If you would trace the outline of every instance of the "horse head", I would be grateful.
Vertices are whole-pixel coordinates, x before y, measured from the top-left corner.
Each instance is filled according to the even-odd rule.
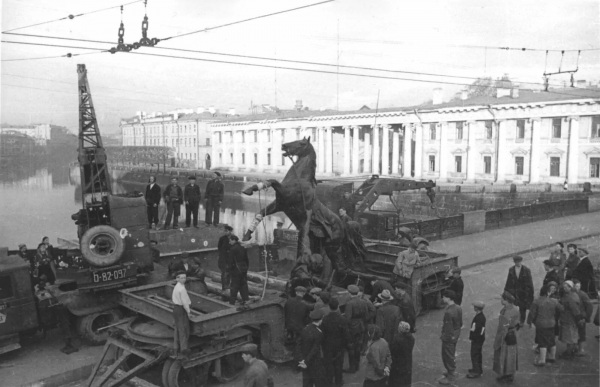
[[[310,154],[311,150],[314,154],[314,149],[310,142],[310,135],[308,138],[304,137],[303,139],[290,142],[282,144],[283,157],[293,156],[298,156],[299,158]]]

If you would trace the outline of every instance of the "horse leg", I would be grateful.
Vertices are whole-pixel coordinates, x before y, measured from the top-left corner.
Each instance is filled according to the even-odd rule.
[[[251,186],[246,189],[241,192],[249,196],[252,196],[254,191],[255,192],[263,189],[267,189],[271,186],[270,182],[266,181],[262,182],[260,182]]]
[[[260,214],[263,218],[267,216],[275,213],[280,211],[279,207],[278,209],[278,204],[276,200],[274,200],[269,204],[262,210],[261,210]]]
[[[311,215],[312,215],[312,210],[306,210],[306,218],[303,223],[299,229],[298,240],[298,245],[297,256],[299,257],[306,254],[310,256],[312,253],[310,245],[310,240],[309,236]]]

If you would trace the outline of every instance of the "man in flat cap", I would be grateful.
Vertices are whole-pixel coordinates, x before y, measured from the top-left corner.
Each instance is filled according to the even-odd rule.
[[[243,387],[267,387],[269,376],[267,363],[257,358],[258,354],[258,348],[256,344],[249,343],[244,345],[240,349],[240,351],[242,358],[248,365],[246,372],[243,379]]]
[[[196,183],[196,176],[188,176],[189,183],[184,187],[184,199],[186,211],[186,227],[190,227],[192,219],[193,217],[193,226],[198,229],[198,211],[201,198],[201,192],[199,187]]]
[[[367,305],[358,297],[359,289],[357,285],[349,285],[347,289],[350,295],[350,300],[346,303],[344,315],[349,322],[349,329],[352,337],[352,341],[349,345],[348,353],[349,357],[349,367],[348,372],[353,373],[357,372],[359,368],[360,354],[363,344],[364,333],[366,330],[365,322],[369,315]]]
[[[476,301],[472,303],[475,313],[470,329],[469,338],[471,342],[471,348],[470,353],[472,365],[472,369],[468,370],[467,378],[480,378],[483,372],[482,365],[482,348],[485,341],[485,334],[486,318],[483,312],[485,305],[482,301]]]
[[[339,308],[339,301],[333,297],[329,302],[330,313],[323,318],[323,322],[320,327],[323,333],[323,342],[322,347],[324,354],[324,358],[327,384],[328,386],[343,387],[343,371],[344,353],[349,344],[353,342],[350,333],[348,320],[341,315]]]
[[[390,302],[396,305],[401,309],[402,320],[406,322],[411,326],[410,333],[416,333],[416,317],[414,305],[412,301],[411,294],[407,291],[410,287],[401,281],[399,281],[394,284],[395,295],[394,300]]]
[[[386,342],[391,343],[397,330],[398,325],[402,320],[403,322],[401,308],[391,302],[394,298],[389,290],[385,289],[378,295],[383,304],[377,308],[375,320],[375,324],[381,329],[382,335]]]
[[[227,265],[231,275],[230,304],[235,305],[238,293],[238,291],[242,299],[242,304],[245,304],[249,299],[249,293],[247,275],[249,267],[249,261],[247,251],[239,242],[239,238],[233,234],[229,236],[230,249],[228,255],[229,259]]]
[[[219,238],[218,243],[218,267],[221,272],[221,276],[222,290],[229,289],[231,280],[229,270],[227,269],[227,265],[230,246],[229,239],[230,235],[232,235],[233,228],[228,225],[224,225],[224,234]]]
[[[164,230],[169,229],[171,223],[171,219],[173,219],[173,229],[178,229],[178,219],[180,215],[180,207],[183,202],[183,191],[179,185],[177,177],[173,177],[170,184],[166,187],[163,194],[165,202],[167,206],[167,215],[163,229]]]
[[[454,267],[451,271],[450,284],[447,290],[451,290],[456,294],[455,303],[460,306],[462,302],[464,287],[464,283],[462,279],[461,274],[462,270],[458,267]]]
[[[443,364],[447,371],[444,375],[444,378],[440,379],[439,383],[443,385],[449,385],[454,383],[457,378],[455,371],[456,367],[455,357],[456,347],[460,334],[462,326],[462,310],[460,306],[456,305],[454,300],[456,296],[454,292],[450,290],[445,290],[442,296],[443,300],[447,305],[443,318],[443,322],[441,335],[442,347],[442,358]]]
[[[543,281],[543,286],[547,285],[551,282],[559,283],[559,276],[556,265],[555,261],[551,259],[547,259],[543,262],[546,273],[545,277]]]
[[[294,295],[289,297],[284,306],[285,326],[287,333],[287,343],[296,343],[308,321],[308,316],[311,308],[307,303],[302,300],[306,292],[306,288],[302,286],[297,286],[295,289]]]
[[[213,179],[207,183],[206,192],[206,210],[205,223],[208,225],[214,224],[214,226],[218,226],[219,222],[220,211],[220,207],[223,200],[224,194],[224,186],[221,180],[221,174],[216,171],[213,174]]]
[[[186,277],[186,273],[183,271],[179,271],[174,274],[177,282],[173,290],[172,297],[172,301],[174,305],[173,309],[174,325],[175,330],[174,339],[174,350],[177,352],[178,356],[185,358],[189,353],[189,337],[190,333],[189,316],[191,313],[190,304],[191,306],[191,301],[185,287]]]
[[[319,328],[323,319],[323,315],[322,310],[318,309],[312,311],[309,316],[312,322],[303,329],[297,345],[297,358],[300,360],[298,365],[303,371],[303,387],[327,387],[323,358],[321,351],[323,336],[322,332]]]
[[[523,259],[520,255],[513,258],[514,264],[509,270],[505,286],[504,291],[509,293],[515,297],[515,306],[518,306],[520,315],[520,325],[523,326],[526,319],[526,314],[534,298],[534,289],[532,277],[530,269],[522,264]]]

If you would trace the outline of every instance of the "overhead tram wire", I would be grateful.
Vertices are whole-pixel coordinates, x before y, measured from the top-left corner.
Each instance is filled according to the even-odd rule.
[[[225,27],[243,23],[259,19],[277,15],[290,12],[299,10],[324,4],[329,3],[336,0],[326,0],[320,2],[306,5],[290,9],[267,14],[246,19],[217,26],[213,27],[209,27],[204,29],[185,33],[161,39],[159,40],[163,41],[177,38],[194,34],[203,32],[207,32],[213,30]]]
[[[440,77],[472,80],[474,81],[480,79],[476,77],[472,77],[432,73],[414,72],[410,71],[385,69],[368,67],[354,66],[331,64],[325,63],[274,58],[235,54],[223,53],[209,51],[195,50],[157,46],[149,47],[150,48],[182,52],[205,54],[214,55],[236,57],[240,58],[264,60],[313,65],[335,67],[384,72],[404,74],[408,74]],[[51,39],[106,44],[115,44],[115,42],[84,39],[39,35],[16,33],[7,33],[10,35]],[[531,85],[545,86],[545,84],[533,82],[522,82]],[[551,86],[561,86],[556,83]]]
[[[68,15],[68,16],[57,19],[47,21],[21,27],[15,28],[1,32],[6,33],[13,31],[19,30],[32,27],[51,23],[68,19],[74,19],[74,18],[92,14],[104,11],[129,5],[144,1],[142,0],[137,0],[122,5],[114,6],[101,9],[82,13],[74,15],[72,14]]]
[[[60,58],[69,57],[67,58],[87,55],[98,54],[103,52],[96,51],[94,52],[83,53],[75,54],[69,53],[62,55],[57,56],[41,57],[28,58],[6,59],[2,59],[1,62],[23,61],[34,60],[49,59]]]
[[[123,52],[123,54],[130,54],[137,55],[189,60],[213,63],[218,63],[240,65],[263,68],[281,69],[285,70],[300,71],[313,73],[336,74],[339,72],[314,69],[306,69],[294,67],[277,66],[265,64],[248,63],[201,58],[195,58],[179,56],[150,53],[134,52]],[[367,74],[340,72],[340,75],[354,76],[366,78],[385,79],[407,81],[427,83],[466,86],[471,86],[471,84],[455,82],[406,78]],[[32,45],[58,47],[66,48],[98,50],[100,52],[110,52],[109,50],[86,47],[80,47],[34,43],[7,41],[2,40],[3,43],[25,44]],[[547,91],[552,93],[580,97],[580,95],[565,93],[566,92]],[[521,88],[521,90],[530,91],[534,91],[534,89],[529,89]],[[540,91],[536,89],[535,91]]]

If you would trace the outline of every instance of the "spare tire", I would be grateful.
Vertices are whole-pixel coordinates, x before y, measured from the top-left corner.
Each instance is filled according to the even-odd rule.
[[[89,263],[95,266],[100,267],[109,266],[116,263],[120,259],[124,252],[125,246],[124,242],[120,235],[118,230],[106,225],[98,225],[86,231],[81,238],[80,246],[83,258]]]

